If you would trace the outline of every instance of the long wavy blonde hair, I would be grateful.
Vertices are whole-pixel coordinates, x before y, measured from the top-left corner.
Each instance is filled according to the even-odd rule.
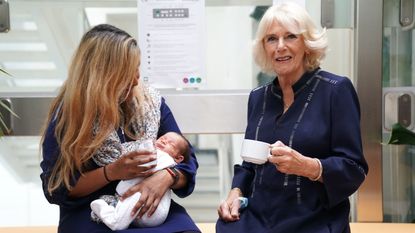
[[[43,145],[47,131],[47,125],[56,120],[56,127],[54,133],[60,148],[60,154],[54,167],[48,183],[48,189],[50,193],[64,184],[66,188],[71,189],[71,181],[78,170],[82,174],[86,169],[86,164],[110,133],[119,127],[123,127],[127,135],[133,138],[135,135],[128,129],[134,117],[140,119],[143,113],[139,107],[141,102],[148,98],[148,92],[144,90],[140,81],[138,86],[133,86],[138,76],[138,69],[140,61],[140,53],[136,40],[123,30],[107,24],[103,24],[94,27],[84,35],[72,59],[69,69],[68,77],[61,88],[58,95],[53,102],[47,118],[41,141]],[[133,99],[126,97],[134,93]]]

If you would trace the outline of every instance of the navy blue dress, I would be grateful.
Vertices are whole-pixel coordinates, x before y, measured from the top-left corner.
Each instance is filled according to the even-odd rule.
[[[113,182],[88,196],[75,199],[68,197],[68,190],[63,187],[55,191],[52,196],[47,193],[47,184],[54,165],[59,155],[59,148],[54,134],[55,124],[55,120],[49,124],[43,147],[43,159],[41,163],[42,172],[41,177],[45,196],[50,203],[59,205],[60,209],[60,217],[58,229],[58,233],[95,233],[114,232],[103,224],[99,224],[91,221],[90,215],[91,211],[89,203],[104,194],[113,195],[115,192],[115,188],[118,182]],[[189,231],[200,232],[194,222],[183,207],[172,200],[168,216],[166,220],[162,225],[151,228],[132,228],[116,232],[135,233],[167,233]],[[194,191],[196,171],[199,165],[193,152],[188,163],[181,163],[176,166],[187,175],[188,182],[187,186],[179,190],[172,190],[180,197],[186,197]],[[179,129],[171,111],[163,99],[162,100],[160,109],[161,115],[158,137],[168,132],[172,131],[180,133]],[[76,179],[80,178],[78,173]]]
[[[356,191],[365,178],[368,167],[363,155],[360,131],[360,108],[355,90],[350,80],[344,77],[340,77],[325,71],[316,70],[305,74],[293,86],[295,95],[294,102],[287,111],[283,113],[282,93],[277,78],[272,82],[251,91],[248,104],[248,122],[244,138],[273,143],[279,140],[306,156],[319,158],[322,164],[324,183],[314,182],[305,177],[284,174],[278,171],[273,164],[268,162],[262,165],[257,165],[246,162],[234,166],[234,173],[232,188],[238,187],[249,200],[248,207],[242,211],[239,221],[226,223],[219,219],[216,225],[217,233],[237,232],[242,233],[250,233],[254,232],[265,233],[343,233],[350,232],[349,223],[349,212],[350,206],[348,197]]]

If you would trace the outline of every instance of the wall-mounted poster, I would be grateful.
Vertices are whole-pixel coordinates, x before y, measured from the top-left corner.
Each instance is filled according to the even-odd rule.
[[[141,51],[141,58],[140,75],[142,79],[157,88],[199,88],[206,82],[205,59],[205,0],[138,0],[138,34],[139,44]]]

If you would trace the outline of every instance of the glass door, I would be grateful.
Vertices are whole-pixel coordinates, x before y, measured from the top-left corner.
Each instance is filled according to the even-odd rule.
[[[398,145],[386,143],[391,136],[393,130],[393,126],[397,127],[397,123],[404,129],[415,131],[415,116],[414,112],[415,100],[415,74],[414,70],[415,60],[414,52],[415,44],[414,29],[415,23],[414,14],[415,4],[413,0],[383,0],[383,11],[382,72],[382,96],[383,102],[382,137],[382,163],[383,185],[383,218],[384,222],[398,222],[415,223],[415,147],[406,143]]]

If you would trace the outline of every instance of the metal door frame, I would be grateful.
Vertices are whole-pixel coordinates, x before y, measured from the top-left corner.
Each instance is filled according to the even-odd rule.
[[[355,19],[355,68],[356,86],[361,106],[361,125],[363,146],[365,157],[369,165],[369,172],[364,183],[360,188],[357,197],[357,222],[383,222],[383,216],[382,174],[382,149],[381,145],[382,135],[382,54],[383,22],[383,1],[375,0],[357,0]]]

